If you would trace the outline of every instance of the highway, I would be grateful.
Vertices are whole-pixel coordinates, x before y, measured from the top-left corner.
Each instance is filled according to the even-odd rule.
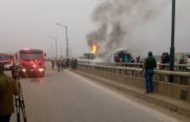
[[[179,121],[163,113],[148,107],[122,95],[108,88],[103,86],[72,72],[68,70],[63,70],[65,71],[59,73],[55,70],[48,69],[45,78],[27,78],[21,79],[21,82],[23,90],[26,107],[27,116],[28,122],[177,122]],[[16,122],[16,115],[14,114],[11,119],[11,122]]]

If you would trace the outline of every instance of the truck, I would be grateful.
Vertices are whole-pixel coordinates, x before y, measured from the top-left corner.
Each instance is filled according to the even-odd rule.
[[[26,77],[30,76],[43,77],[45,76],[46,67],[45,66],[45,59],[46,55],[44,51],[39,49],[21,49],[21,51],[20,49],[16,55],[16,63],[20,66],[21,70],[21,76]]]

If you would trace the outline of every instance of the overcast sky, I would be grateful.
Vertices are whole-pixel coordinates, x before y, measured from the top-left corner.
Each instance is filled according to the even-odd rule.
[[[89,47],[87,46],[86,35],[95,28],[95,23],[91,22],[92,13],[95,8],[98,4],[98,0],[0,0],[0,52],[13,52],[18,50],[22,48],[38,48],[46,50],[50,54],[55,54],[55,45],[54,41],[51,37],[56,37],[58,40],[58,50],[60,54],[62,48],[62,53],[65,54],[65,29],[55,25],[56,22],[67,25],[69,28],[70,55],[77,56],[81,55],[85,52],[89,52]],[[136,30],[137,33],[143,33],[141,34],[136,34],[141,37],[143,37],[144,42],[139,43],[145,45],[144,53],[149,50],[159,53],[165,51],[169,51],[170,39],[170,35],[171,9],[169,5],[165,7],[163,12],[153,21]],[[189,51],[190,39],[189,41],[190,33],[190,11],[189,7],[190,3],[190,0],[177,0],[177,8],[176,47],[176,51],[181,52]],[[148,28],[149,31],[147,31],[147,26]],[[135,39],[135,35],[133,38]]]
[[[89,51],[86,40],[86,34],[92,29],[92,25],[90,21],[91,14],[94,8],[97,3],[96,0],[0,0],[0,49],[1,52],[9,52],[16,51],[22,48],[38,48],[47,50],[48,53],[52,50],[55,46],[54,40],[48,37],[54,37],[58,38],[58,50],[60,55],[61,45],[65,45],[65,29],[55,25],[56,22],[67,25],[69,28],[70,50],[72,54],[77,55],[82,55],[83,52]],[[65,46],[63,46],[62,52],[65,54]]]

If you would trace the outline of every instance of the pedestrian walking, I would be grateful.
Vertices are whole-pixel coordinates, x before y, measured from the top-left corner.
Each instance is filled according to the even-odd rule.
[[[51,61],[52,70],[54,70],[55,60],[53,58]]]
[[[63,71],[65,64],[64,58],[62,58],[61,63],[61,71]]]
[[[78,64],[78,62],[76,58],[74,60],[74,68],[76,71]]]
[[[17,82],[12,78],[8,76],[5,73],[4,75],[4,70],[3,65],[0,65],[0,122],[9,122],[10,120],[11,114],[14,113],[13,94],[18,94],[19,92],[19,86],[18,82]]]
[[[74,69],[74,60],[75,59],[71,58],[71,69]]]
[[[57,63],[57,67],[59,73],[60,72],[61,66],[61,60],[59,58],[56,63]]]
[[[142,72],[145,70],[144,74],[145,80],[146,93],[152,93],[154,88],[153,87],[153,79],[152,81],[153,77],[154,71],[153,73],[154,69],[158,66],[157,65],[155,58],[153,57],[153,53],[152,52],[148,52],[148,57],[145,61]]]
[[[66,67],[69,68],[70,68],[71,63],[69,58],[67,58],[66,61]]]

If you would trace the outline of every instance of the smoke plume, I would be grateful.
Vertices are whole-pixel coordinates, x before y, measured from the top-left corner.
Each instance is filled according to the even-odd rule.
[[[153,20],[160,15],[162,9],[164,4],[162,0],[162,2],[156,2],[153,0],[105,0],[98,6],[97,6],[93,13],[92,19],[97,25],[97,29],[87,35],[88,46],[89,45],[90,46],[95,43],[96,44],[100,46],[100,51],[98,51],[102,53],[106,52],[119,48],[124,47],[132,51],[135,46],[136,42],[133,41],[133,36],[138,36],[134,34],[134,32],[137,28],[139,28]]]

